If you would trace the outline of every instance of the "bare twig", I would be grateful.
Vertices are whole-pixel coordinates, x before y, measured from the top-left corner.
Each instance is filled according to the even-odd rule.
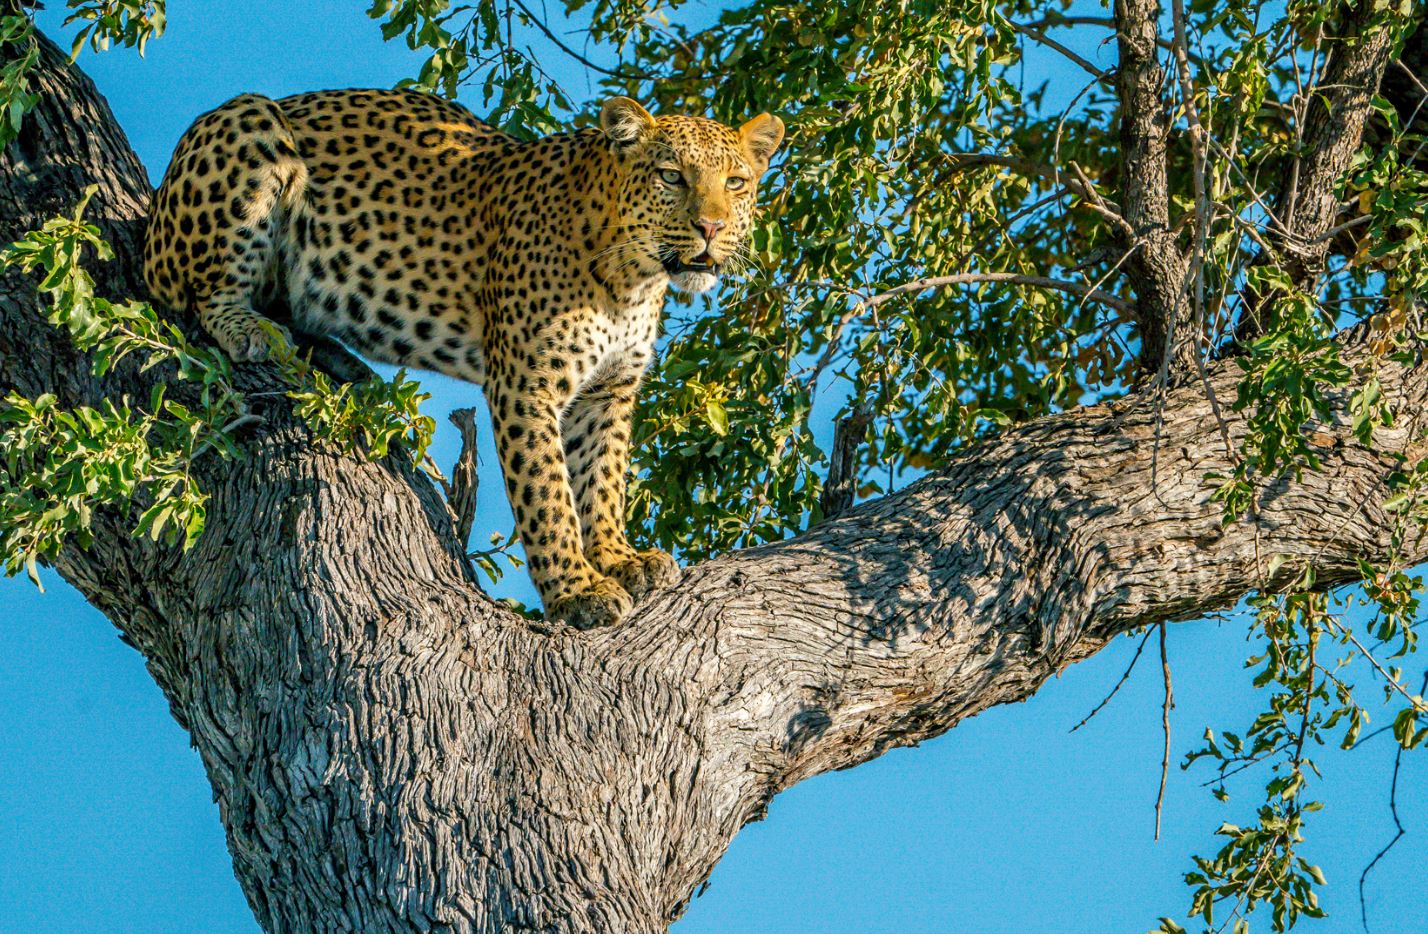
[[[1428,101],[1428,88],[1415,74],[1412,69],[1398,58],[1393,64],[1405,74],[1408,79],[1419,92],[1420,96],[1408,118],[1402,122],[1402,127],[1406,132],[1416,120],[1418,115]],[[1416,157],[1423,147],[1421,142],[1415,151],[1413,159],[1408,160],[1409,164],[1415,161]]]
[[[887,301],[899,295],[951,286],[984,282],[1006,282],[1050,289],[1080,296],[1085,301],[1094,301],[1112,308],[1129,318],[1135,313],[1133,304],[1101,289],[1081,283],[1026,274],[995,272],[980,273],[964,273],[945,276],[916,279],[873,295],[864,294],[840,316],[834,327],[822,354],[810,369],[805,384],[811,388],[815,386],[822,373],[835,357],[839,348],[842,335],[853,321]],[[854,291],[841,286],[843,291],[858,294]]]
[[[1155,808],[1155,840],[1160,838],[1162,812],[1170,759],[1171,745],[1170,711],[1174,707],[1171,669],[1168,660],[1166,641],[1166,623],[1162,622],[1158,624],[1159,634],[1159,645],[1164,687],[1164,697],[1162,709],[1162,724],[1164,740],[1162,766],[1158,793]]]
[[[1119,205],[1104,199],[1078,163],[1073,160],[1068,164],[1077,178],[1076,184],[1084,191],[1083,199],[1088,207],[1100,214],[1114,225],[1124,237],[1128,237],[1138,243],[1139,239],[1135,234],[1134,229],[1121,213]],[[1128,256],[1135,247],[1129,247],[1124,255]],[[1077,190],[1069,182],[1066,186],[1072,190]]]
[[[1310,242],[1315,244],[1332,240],[1340,234],[1348,230],[1370,222],[1373,218],[1373,214],[1362,214],[1346,222],[1333,227]],[[1417,207],[1423,207],[1422,202]]]
[[[511,0],[511,4],[522,12],[527,19],[553,44],[570,58],[589,69],[621,80],[632,81],[647,81],[662,80],[667,76],[648,72],[613,69],[597,64],[568,45],[538,16],[520,0]]]
[[[1076,295],[1106,305],[1126,314],[1131,314],[1135,306],[1130,302],[1085,284],[1033,275],[1001,272],[965,273],[914,280],[870,297],[864,303],[866,307],[873,307],[901,294],[949,286],[985,282],[1004,282],[1050,289]]]
[[[1118,692],[1128,679],[1140,657],[1152,632],[1148,629],[1139,644],[1127,668],[1111,690],[1081,721],[1071,728],[1070,733],[1074,733],[1096,716]]]
[[[259,424],[265,420],[262,416],[250,412],[239,415],[220,428],[217,434],[226,436],[231,435],[243,428],[255,424]],[[201,455],[215,446],[215,441],[210,438],[198,446],[189,457],[191,461],[196,459]]]
[[[1048,28],[1069,27],[1079,25],[1099,26],[1110,29],[1115,29],[1115,20],[1109,17],[1079,16],[1064,16],[1058,13],[1052,13],[1041,19],[1022,24],[1027,28],[1037,29]]]
[[[1034,27],[1027,25],[1011,23],[1013,30],[1026,37],[1059,53],[1094,77],[1100,82],[1109,83],[1110,75],[1086,59]]]
[[[1395,826],[1395,833],[1388,843],[1378,851],[1362,872],[1358,884],[1360,906],[1361,924],[1365,934],[1369,931],[1367,919],[1365,886],[1368,875],[1382,859],[1406,834],[1397,809],[1396,796],[1404,747],[1400,744],[1396,750],[1389,797],[1390,813]],[[1428,691],[1428,672],[1426,672],[1420,690],[1420,695]]]
[[[1390,688],[1401,696],[1418,712],[1428,714],[1428,704],[1420,697],[1411,696],[1400,682],[1389,672],[1382,665],[1377,659],[1358,639],[1352,630],[1339,623],[1334,622],[1332,617],[1326,617],[1332,625],[1336,626],[1352,643],[1377,672],[1384,678]]]
[[[1008,168],[1025,177],[1046,179],[1063,186],[1068,190],[1107,212],[1122,225],[1126,222],[1119,216],[1119,206],[1101,196],[1083,172],[1077,171],[1078,178],[1074,181],[1066,179],[1063,173],[1051,166],[1038,163],[1025,159],[990,153],[959,152],[947,154],[946,158],[953,163],[952,170],[956,172],[986,166],[996,166]]]

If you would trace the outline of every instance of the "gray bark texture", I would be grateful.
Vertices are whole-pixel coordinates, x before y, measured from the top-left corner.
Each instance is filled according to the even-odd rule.
[[[1346,219],[1334,187],[1359,151],[1372,111],[1372,100],[1387,75],[1394,33],[1380,21],[1381,11],[1366,3],[1344,22],[1344,34],[1330,41],[1325,73],[1306,103],[1302,135],[1295,158],[1290,160],[1274,202],[1276,223],[1268,235],[1276,256],[1263,253],[1254,261],[1258,264],[1274,261],[1300,288],[1309,288],[1322,274],[1333,243],[1331,231],[1336,223]],[[1247,310],[1236,327],[1236,339],[1246,343],[1269,328],[1275,295],[1247,295]],[[1421,91],[1399,79],[1383,89],[1390,103],[1409,112],[1422,101]],[[1423,35],[1409,36],[1404,61],[1411,61],[1410,72],[1423,64]]]
[[[1344,417],[1313,429],[1324,470],[1262,489],[1251,518],[1224,527],[1206,474],[1230,472],[1233,461],[1200,383],[1027,423],[961,454],[945,469],[892,496],[854,507],[800,537],[691,567],[679,585],[653,595],[618,627],[582,633],[541,629],[498,606],[478,589],[447,509],[431,484],[400,463],[337,455],[316,445],[279,396],[244,438],[245,459],[199,462],[200,481],[212,495],[207,531],[188,554],[132,537],[126,519],[101,513],[92,548],[66,550],[56,568],[133,641],[201,755],[218,801],[237,875],[261,926],[269,932],[660,932],[677,916],[743,824],[761,818],[772,796],[802,779],[936,736],[990,706],[1026,699],[1051,675],[1136,626],[1203,616],[1264,585],[1274,555],[1316,561],[1325,586],[1353,578],[1355,557],[1383,558],[1390,546],[1384,482],[1399,456],[1417,460],[1428,365],[1402,366],[1355,344],[1348,359],[1374,368],[1401,419],[1368,450],[1354,440]],[[0,237],[10,240],[74,204],[87,183],[101,186],[94,208],[119,257],[99,274],[103,290],[132,296],[149,182],[94,86],[47,42],[37,84],[44,98],[0,169]],[[46,321],[30,281],[13,275],[0,282],[0,391],[55,392],[66,406],[127,394],[139,399],[170,373],[123,368],[103,381]],[[1230,399],[1240,371],[1230,362],[1210,367],[1208,385]],[[261,366],[240,368],[247,390],[279,389],[276,376]],[[1225,428],[1234,444],[1246,429],[1233,415]]]
[[[1170,127],[1165,98],[1166,77],[1159,60],[1159,0],[1116,0],[1114,7],[1118,56],[1115,83],[1118,104],[1124,228],[1121,232],[1122,246],[1127,252],[1126,268],[1138,303],[1136,316],[1141,332],[1141,368],[1148,374],[1157,374],[1165,367],[1178,373],[1189,372],[1198,348],[1186,333],[1187,258],[1171,228],[1167,146]]]

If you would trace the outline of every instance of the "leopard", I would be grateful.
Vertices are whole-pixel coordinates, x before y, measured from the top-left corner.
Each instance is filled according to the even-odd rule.
[[[245,93],[201,116],[183,133],[153,199],[143,253],[143,278],[154,299],[196,318],[202,330],[237,364],[262,362],[296,333],[337,342],[369,360],[441,373],[482,387],[505,487],[531,579],[549,617],[581,630],[618,623],[650,592],[676,583],[683,572],[669,552],[635,548],[626,535],[625,509],[634,409],[654,353],[669,292],[704,293],[750,261],[759,185],[786,133],[781,118],[764,112],[734,127],[699,115],[652,113],[630,97],[610,97],[589,126],[526,141],[506,134],[455,102],[416,90],[351,89],[307,93],[279,99]]]

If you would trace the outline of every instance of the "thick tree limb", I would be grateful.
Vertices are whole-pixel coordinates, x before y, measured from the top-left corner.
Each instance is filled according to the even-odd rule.
[[[1152,376],[1189,372],[1198,347],[1183,332],[1188,322],[1185,281],[1188,260],[1179,246],[1171,226],[1167,160],[1168,110],[1163,95],[1165,75],[1159,61],[1158,0],[1116,0],[1114,7],[1119,63],[1116,73],[1116,91],[1119,104],[1122,212],[1131,229],[1122,235],[1125,249],[1132,252],[1125,266],[1139,303],[1137,313],[1141,334],[1141,368]]]
[[[865,402],[861,402],[837,422],[829,454],[829,465],[819,502],[824,522],[833,519],[850,509],[856,498],[858,474],[858,452],[863,442],[866,431],[873,418],[873,408]]]
[[[1372,4],[1362,4],[1345,25],[1345,33],[1329,42],[1328,63],[1320,82],[1306,93],[1301,154],[1291,162],[1274,202],[1274,213],[1279,222],[1268,233],[1276,254],[1262,253],[1253,261],[1258,264],[1272,262],[1286,271],[1300,289],[1310,289],[1323,273],[1333,238],[1326,235],[1343,219],[1335,187],[1359,149],[1372,108],[1371,103],[1388,67],[1396,32],[1387,26]],[[1247,296],[1246,309],[1236,328],[1237,341],[1249,341],[1267,329],[1275,295]]]
[[[801,779],[937,735],[989,706],[1026,698],[1051,674],[1135,626],[1194,617],[1229,605],[1263,581],[1273,554],[1315,561],[1326,584],[1352,579],[1356,556],[1382,557],[1390,546],[1382,485],[1397,456],[1420,458],[1418,416],[1428,403],[1428,367],[1376,360],[1378,378],[1402,418],[1367,451],[1340,420],[1315,429],[1324,470],[1262,490],[1253,521],[1223,527],[1205,474],[1230,470],[1230,459],[1199,385],[1169,390],[1159,417],[1147,399],[1074,411],[1019,427],[964,454],[944,471],[784,543],[743,551],[692,569],[678,587],[654,595],[621,626],[587,633],[537,631],[478,591],[445,508],[426,479],[395,462],[374,463],[321,450],[279,404],[245,441],[246,459],[198,465],[211,499],[208,530],[187,555],[130,536],[121,518],[100,514],[93,548],[65,551],[57,570],[130,636],[201,754],[220,806],[238,878],[265,930],[657,932],[676,916],[742,825],[761,816],[771,796]],[[148,182],[95,89],[48,42],[38,82],[44,99],[0,169],[0,237],[10,238],[72,204],[91,180],[102,186],[98,206],[119,258],[101,277],[103,288],[131,294]],[[140,398],[163,372],[124,370],[102,382],[44,320],[30,282],[0,280],[0,389],[55,392],[68,406],[126,392]],[[1222,364],[1207,379],[1219,395],[1230,396],[1238,371]],[[276,385],[263,366],[242,372],[252,386]],[[1350,361],[1371,362],[1361,345]]]
[[[1428,96],[1428,31],[1419,27],[1407,36],[1396,62],[1385,71],[1380,84],[1380,94],[1394,107],[1402,124],[1407,127],[1412,119],[1421,118],[1425,100]],[[1421,125],[1414,123],[1412,128],[1417,131]]]

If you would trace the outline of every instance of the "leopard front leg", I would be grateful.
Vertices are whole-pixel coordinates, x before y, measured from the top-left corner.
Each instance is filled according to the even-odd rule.
[[[564,401],[547,389],[559,380],[530,374],[515,378],[497,362],[491,368],[487,384],[495,441],[518,534],[526,552],[528,569],[549,617],[582,629],[616,623],[632,609],[633,601],[628,592],[615,580],[597,571],[584,556],[579,522],[568,476],[560,435],[560,413]]]
[[[632,417],[642,370],[630,367],[619,369],[578,395],[566,412],[562,424],[564,450],[580,519],[585,556],[598,571],[616,579],[636,599],[649,591],[677,582],[681,569],[669,554],[657,548],[638,552],[625,537],[625,498]]]

